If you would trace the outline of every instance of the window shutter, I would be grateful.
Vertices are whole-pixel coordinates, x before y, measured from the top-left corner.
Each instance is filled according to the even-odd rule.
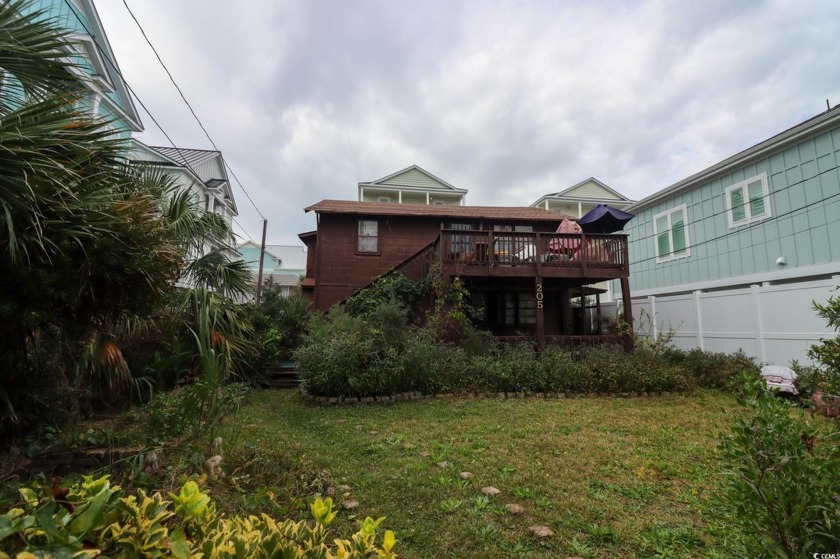
[[[737,223],[746,220],[746,209],[744,203],[744,193],[742,188],[737,188],[730,191],[730,203],[733,223]]]
[[[760,180],[752,183],[747,186],[748,192],[750,208],[750,218],[762,217],[766,212],[763,186]]]
[[[683,212],[681,210],[671,213],[673,245],[673,254],[679,254],[685,252],[686,248],[685,225]]]
[[[663,216],[656,219],[657,242],[657,255],[661,258],[669,256],[671,252],[670,247],[668,220],[667,216]]]

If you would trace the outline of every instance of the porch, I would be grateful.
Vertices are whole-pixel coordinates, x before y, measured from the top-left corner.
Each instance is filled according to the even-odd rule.
[[[442,229],[434,251],[444,277],[450,278],[459,277],[474,296],[476,305],[485,309],[481,327],[493,333],[499,340],[507,342],[533,340],[539,350],[550,344],[564,347],[619,343],[632,352],[632,337],[614,334],[604,326],[600,298],[604,290],[594,287],[599,282],[619,280],[622,289],[623,319],[632,325],[629,292],[629,266],[626,235],[481,230]]]
[[[539,232],[504,232],[489,230],[464,230],[442,229],[439,238],[438,252],[442,272],[446,275],[464,277],[472,276],[527,277],[581,278],[616,279],[629,276],[627,235],[578,234]]]

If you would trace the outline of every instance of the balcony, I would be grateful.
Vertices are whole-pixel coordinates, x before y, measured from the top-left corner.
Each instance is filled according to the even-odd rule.
[[[574,234],[530,232],[509,232],[443,229],[439,238],[438,251],[442,272],[452,276],[544,277],[592,279],[596,281],[629,277],[627,235]]]

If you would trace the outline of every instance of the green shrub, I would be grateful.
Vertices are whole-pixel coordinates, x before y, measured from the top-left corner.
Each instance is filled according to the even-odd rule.
[[[821,339],[819,343],[811,346],[808,352],[808,356],[820,364],[822,375],[820,389],[830,394],[840,395],[840,336],[828,339]],[[813,303],[813,307],[819,316],[826,320],[827,325],[836,331],[840,331],[840,298],[831,295],[825,305]]]
[[[251,388],[243,383],[232,383],[221,386],[212,399],[207,397],[207,388],[200,379],[193,384],[177,388],[171,391],[157,394],[146,406],[134,412],[146,421],[149,432],[155,436],[164,437],[180,436],[186,433],[198,434],[212,431],[226,414],[238,408]]]
[[[757,376],[745,376],[739,402],[746,408],[744,414],[737,418],[729,434],[721,438],[720,444],[729,480],[725,503],[733,521],[739,525],[748,537],[755,536],[755,556],[770,550],[776,557],[801,557],[816,552],[840,549],[840,503],[836,500],[840,492],[840,432],[821,430],[815,420],[785,401],[774,396]]]
[[[302,381],[309,393],[353,397],[388,394],[394,390],[398,376],[393,370],[394,358],[382,341],[382,337],[364,320],[353,316],[338,308],[333,310],[327,315],[313,319],[302,345],[293,354]]]
[[[695,385],[700,387],[734,391],[739,387],[739,378],[745,373],[753,373],[758,374],[759,368],[755,361],[740,350],[733,354],[707,352],[697,348],[687,351],[672,349],[667,350],[663,356],[666,361],[680,365],[686,369]]]
[[[281,287],[269,279],[263,287],[260,304],[251,303],[245,306],[245,320],[251,325],[255,338],[252,351],[243,358],[242,366],[238,367],[241,380],[254,385],[266,385],[271,367],[279,360],[290,359],[301,342],[311,316],[310,303],[304,298],[299,290],[295,290],[287,295],[283,294]]]
[[[377,557],[387,559],[397,557],[392,551],[396,541],[393,532],[386,531],[379,548],[377,544],[377,532],[383,519],[365,519],[350,540],[338,539],[329,544],[327,527],[335,517],[331,499],[317,499],[309,506],[314,522],[311,526],[305,522],[277,521],[266,515],[244,517],[219,515],[210,496],[193,481],[188,481],[177,494],[170,494],[167,501],[161,493],[148,495],[140,488],[135,495],[126,496],[119,486],[111,484],[107,477],[96,479],[85,477],[83,481],[66,488],[55,486],[51,489],[25,488],[21,490],[22,503],[0,515],[0,558],[16,557],[163,557],[248,558],[331,559],[336,557],[358,559]]]

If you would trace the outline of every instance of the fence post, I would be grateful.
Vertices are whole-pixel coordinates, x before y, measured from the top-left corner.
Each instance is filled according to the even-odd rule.
[[[750,286],[751,292],[751,300],[754,310],[753,317],[756,323],[755,326],[755,335],[761,360],[762,362],[767,363],[767,358],[766,345],[764,337],[763,321],[760,302],[760,293],[761,285],[757,284],[753,284]]]
[[[702,290],[695,290],[693,293],[695,306],[695,310],[697,323],[697,335],[699,348],[703,351],[705,351],[705,347],[703,335],[702,318],[701,306],[700,297],[702,293]]]

